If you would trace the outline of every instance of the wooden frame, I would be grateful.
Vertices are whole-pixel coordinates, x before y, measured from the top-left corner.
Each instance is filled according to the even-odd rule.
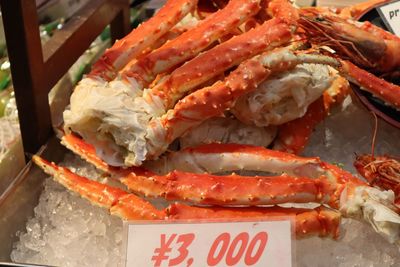
[[[59,31],[42,47],[39,33],[38,18],[35,0],[0,0],[1,9],[9,57],[11,64],[11,69],[16,100],[18,109],[23,143],[25,152],[33,154],[49,139],[52,133],[51,119],[48,98],[49,91],[83,53],[109,23],[111,27],[111,35],[113,40],[125,36],[129,31],[129,0],[92,0],[85,6]]]

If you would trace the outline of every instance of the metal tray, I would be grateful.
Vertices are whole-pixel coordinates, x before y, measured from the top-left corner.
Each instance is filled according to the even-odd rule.
[[[10,252],[11,254],[13,244],[17,239],[16,233],[19,231],[24,231],[27,220],[33,215],[34,206],[37,206],[38,200],[43,188],[42,184],[44,180],[48,176],[31,162],[29,162],[20,173],[13,182],[1,196],[0,194],[0,241],[0,267],[1,265],[1,261],[10,262]],[[61,146],[58,139],[53,136],[40,150],[38,154],[54,162],[58,162],[63,158],[66,151],[64,147]]]

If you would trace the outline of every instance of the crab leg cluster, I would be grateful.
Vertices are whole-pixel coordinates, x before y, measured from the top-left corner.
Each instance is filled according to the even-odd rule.
[[[222,29],[232,28],[243,22],[242,18],[247,18],[259,10],[258,1],[243,1],[248,5],[254,6],[246,9],[238,7],[242,0],[233,0],[223,9],[209,16],[196,27],[189,30],[178,37],[150,53],[140,57],[120,73],[122,80],[115,80],[107,84],[91,81],[82,81],[71,97],[71,107],[64,114],[66,132],[74,131],[101,150],[99,153],[112,164],[139,165],[146,159],[153,157],[162,152],[148,153],[146,146],[146,127],[152,119],[162,115],[184,94],[244,60],[271,48],[285,44],[290,40],[291,32],[287,24],[278,19],[274,19],[256,28],[214,47],[178,68],[166,77],[161,78],[160,82],[148,90],[141,90],[158,73],[169,70],[174,66],[194,56],[209,45],[223,34]],[[215,60],[216,64],[211,67],[203,62]],[[193,35],[198,36],[199,40],[194,41]],[[125,128],[126,132],[121,132],[120,128]]]
[[[207,18],[196,27],[188,31],[145,56],[139,59],[131,65],[127,67],[125,71],[121,74],[125,80],[129,80],[133,79],[137,83],[143,88],[151,83],[154,79],[156,74],[163,73],[171,70],[175,66],[192,58],[205,49],[228,32],[232,30],[244,22],[245,19],[255,14],[259,11],[259,0],[244,1],[242,0],[232,0],[225,8],[218,11]]]
[[[284,152],[300,153],[306,144],[312,129],[328,115],[332,107],[343,101],[349,90],[349,81],[377,96],[396,108],[400,107],[400,88],[369,73],[361,68],[366,68],[380,73],[394,70],[399,67],[399,57],[394,56],[400,49],[400,42],[398,38],[371,25],[352,22],[349,16],[355,16],[367,8],[364,4],[351,9],[334,12],[330,9],[296,9],[288,0],[239,0],[203,2],[200,11],[195,0],[169,0],[158,13],[108,50],[94,66],[92,72],[80,82],[71,97],[71,106],[64,114],[66,136],[61,140],[64,145],[84,159],[126,186],[127,191],[96,182],[35,156],[32,160],[65,187],[123,219],[168,220],[213,218],[238,219],[243,217],[258,218],[286,215],[295,217],[297,237],[312,235],[338,237],[338,228],[341,216],[365,220],[380,234],[393,243],[400,244],[400,217],[391,191],[382,191],[372,187],[337,167],[315,158],[305,158]],[[235,122],[239,125],[247,124],[249,128],[274,126],[278,131],[277,138],[271,146],[280,151],[254,146],[235,144],[211,144],[165,153],[174,141],[215,117]],[[161,211],[140,197],[161,198],[176,202]],[[318,208],[286,208],[284,204],[294,206],[312,203]],[[190,25],[181,24],[191,16],[196,16],[196,22]],[[264,109],[274,119],[269,120],[262,117]],[[367,44],[373,44],[372,55]],[[259,132],[268,132],[266,128]]]
[[[63,138],[64,144],[90,162],[127,186],[129,190],[140,195],[154,198],[163,197],[169,200],[185,201],[197,205],[224,206],[219,208],[199,207],[191,207],[181,204],[175,204],[162,211],[156,209],[146,201],[124,191],[78,176],[67,169],[48,162],[35,155],[34,160],[37,164],[58,181],[72,191],[76,192],[96,204],[109,209],[111,213],[126,219],[137,219],[190,218],[207,218],[211,213],[217,218],[236,218],[245,214],[272,216],[275,211],[300,214],[300,210],[279,208],[248,208],[246,207],[292,203],[311,203],[325,204],[340,212],[343,216],[365,220],[371,224],[376,231],[392,242],[399,242],[400,234],[400,216],[396,213],[397,209],[393,203],[393,192],[379,190],[371,187],[344,171],[317,158],[304,158],[281,152],[258,147],[235,145],[207,145],[172,153],[163,158],[148,165],[153,171],[137,167],[126,169],[111,167],[99,159],[94,153],[94,148],[74,136],[70,135]],[[224,172],[238,170],[284,173],[277,176],[258,176],[250,177],[235,175],[211,175],[207,173]],[[320,230],[313,233],[329,232],[331,236],[335,236],[339,216],[334,211],[326,210],[329,215],[322,215],[332,224],[325,226],[320,222]],[[321,216],[321,211],[325,211],[325,207],[314,211],[306,210],[303,215]],[[232,205],[245,207],[227,207]]]
[[[188,130],[198,125],[207,119],[220,115],[226,110],[233,107],[236,99],[256,89],[261,82],[275,73],[290,69],[301,63],[316,63],[329,65],[337,69],[340,74],[369,91],[380,95],[383,99],[397,107],[400,99],[400,90],[397,86],[378,78],[347,61],[340,60],[330,57],[304,53],[300,51],[295,53],[285,48],[265,53],[259,56],[244,62],[222,82],[216,83],[212,86],[201,89],[184,98],[171,110],[165,115],[151,122],[147,135],[150,154],[148,159],[156,157],[165,151],[169,144]],[[305,118],[310,118],[309,127],[304,135],[298,135],[307,137],[313,126],[323,119],[334,103],[341,102],[346,94],[348,86],[346,80],[340,79],[331,88],[331,92],[327,91],[322,105],[317,103],[312,106]],[[295,143],[294,149],[300,149],[304,144],[304,140],[300,143]],[[305,119],[299,121],[304,125]]]
[[[66,133],[75,132],[96,147],[98,155],[110,164],[118,166],[140,166],[144,161],[154,159],[161,155],[174,140],[207,120],[232,110],[232,114],[244,123],[263,127],[285,123],[274,146],[285,151],[300,152],[314,126],[323,119],[331,107],[329,93],[325,93],[324,103],[320,100],[316,102],[320,93],[312,93],[304,100],[299,100],[299,93],[291,92],[301,108],[287,110],[298,114],[278,114],[279,119],[261,124],[251,118],[253,113],[248,111],[256,104],[244,104],[246,98],[263,83],[283,72],[292,71],[296,66],[317,64],[321,68],[333,67],[342,76],[396,108],[400,106],[400,88],[365,71],[349,61],[337,58],[318,49],[303,50],[304,44],[295,41],[304,38],[314,44],[327,44],[360,66],[388,71],[399,67],[397,54],[400,46],[400,39],[369,24],[359,24],[348,21],[328,10],[318,14],[318,9],[296,9],[286,0],[258,1],[231,0],[221,9],[210,14],[196,25],[152,51],[143,51],[141,34],[148,34],[151,30],[163,32],[157,37],[147,41],[149,47],[167,33],[181,17],[193,10],[196,2],[171,1],[166,4],[171,8],[171,15],[163,9],[153,18],[131,33],[125,40],[130,47],[125,54],[120,51],[121,42],[113,46],[95,66],[93,71],[77,88],[71,98],[71,106],[64,115]],[[293,125],[303,124],[305,130],[296,134],[300,139],[290,143],[291,147],[283,148],[293,136]],[[242,33],[236,29],[253,18],[256,19],[255,28]],[[339,78],[326,78],[318,90],[330,88],[329,81]],[[276,106],[277,111],[284,110],[284,104],[279,104],[266,101],[265,106]],[[334,97],[332,103],[339,102],[344,98]],[[292,47],[273,49],[292,43]],[[368,52],[370,48],[365,43],[373,45],[372,54]],[[266,21],[260,21],[260,17],[272,18]],[[111,82],[98,82],[100,78]],[[282,101],[288,98],[283,92]],[[293,101],[288,101],[286,105],[293,105]],[[224,73],[233,70],[224,78]],[[225,38],[229,32],[233,37]],[[303,117],[297,121],[289,121]],[[120,69],[118,76],[114,75]],[[103,65],[104,73],[100,70]],[[354,8],[360,10],[362,6]]]
[[[59,167],[36,156],[32,159],[60,183],[70,190],[79,194],[93,203],[103,208],[109,209],[110,213],[125,220],[170,220],[217,219],[240,220],[244,218],[261,219],[259,220],[283,216],[294,218],[296,237],[301,238],[316,235],[323,237],[338,238],[339,232],[340,214],[333,210],[323,207],[312,209],[288,208],[275,207],[267,208],[256,207],[240,208],[200,207],[189,206],[181,203],[173,203],[163,210],[159,210],[145,200],[133,194],[130,194],[120,189],[96,182],[80,176],[63,167]]]

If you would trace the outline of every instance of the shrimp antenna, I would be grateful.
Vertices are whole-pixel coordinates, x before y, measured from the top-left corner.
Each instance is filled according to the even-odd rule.
[[[372,139],[371,155],[373,159],[374,158],[375,146],[376,139],[378,127],[378,120],[377,115],[373,112],[371,112],[374,117],[375,121],[374,131]]]

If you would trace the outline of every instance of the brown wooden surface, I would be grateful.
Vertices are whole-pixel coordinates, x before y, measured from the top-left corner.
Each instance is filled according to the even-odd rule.
[[[58,32],[42,47],[40,40],[38,25],[38,18],[35,0],[0,0],[2,15],[12,74],[15,93],[19,115],[22,137],[25,151],[29,153],[35,153],[48,139],[52,133],[50,113],[48,101],[48,94],[51,89],[107,25],[111,23],[112,38],[121,38],[129,32],[129,0],[92,0],[83,8]]]

